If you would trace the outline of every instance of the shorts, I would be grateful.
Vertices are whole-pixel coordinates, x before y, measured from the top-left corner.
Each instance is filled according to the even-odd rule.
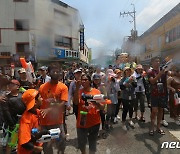
[[[151,96],[151,107],[155,107],[164,108],[167,106],[167,97],[165,96]]]
[[[77,128],[77,132],[78,144],[80,150],[84,150],[86,148],[87,140],[88,139],[89,146],[89,150],[93,152],[96,152],[96,149],[98,134],[100,126],[100,124],[93,126],[89,128]]]

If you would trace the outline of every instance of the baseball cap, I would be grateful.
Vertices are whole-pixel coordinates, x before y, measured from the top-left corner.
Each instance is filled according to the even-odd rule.
[[[117,73],[123,72],[119,69],[115,69],[114,72],[115,74],[119,74]]]
[[[44,71],[48,69],[48,67],[44,66],[40,67],[39,69]]]
[[[129,67],[125,67],[123,70],[123,71],[130,70],[132,69]]]
[[[101,79],[100,75],[96,74],[94,74],[93,79],[93,80],[97,79]]]
[[[22,101],[25,103],[26,107],[26,111],[27,111],[33,108],[35,104],[35,97],[37,96],[38,92],[37,90],[33,89],[29,89],[25,91],[22,96]]]
[[[26,73],[26,70],[23,68],[22,68],[18,70],[18,73],[23,74],[21,73]]]
[[[78,72],[83,72],[79,69],[77,69],[73,72],[74,74]]]
[[[16,85],[20,86],[20,84],[18,80],[11,80],[10,83],[12,83]]]

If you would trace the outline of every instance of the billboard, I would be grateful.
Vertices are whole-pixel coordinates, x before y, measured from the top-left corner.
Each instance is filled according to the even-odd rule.
[[[56,48],[52,48],[54,49],[54,54],[57,56],[55,57],[62,59],[60,58],[65,58],[65,49]]]

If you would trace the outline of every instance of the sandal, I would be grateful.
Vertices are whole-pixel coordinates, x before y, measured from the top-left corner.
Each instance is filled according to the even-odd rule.
[[[142,117],[141,116],[140,121],[145,122],[145,117]]]
[[[157,130],[159,134],[164,135],[165,135],[165,131],[161,129],[160,129],[158,130]]]
[[[149,135],[152,136],[154,136],[154,130],[150,130],[152,131],[149,131]]]
[[[139,120],[141,119],[137,116],[133,119],[138,120]]]

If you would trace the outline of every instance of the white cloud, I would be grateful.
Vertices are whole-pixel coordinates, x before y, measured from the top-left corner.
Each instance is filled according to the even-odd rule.
[[[89,38],[89,40],[88,38],[86,42],[88,46],[88,47],[93,48],[99,48],[103,47],[103,43],[100,41],[93,38]]]
[[[179,3],[179,0],[149,0],[149,2],[147,6],[147,7],[144,8],[137,16],[137,24],[142,26],[146,28],[146,29],[153,25],[155,23],[167,13]]]

